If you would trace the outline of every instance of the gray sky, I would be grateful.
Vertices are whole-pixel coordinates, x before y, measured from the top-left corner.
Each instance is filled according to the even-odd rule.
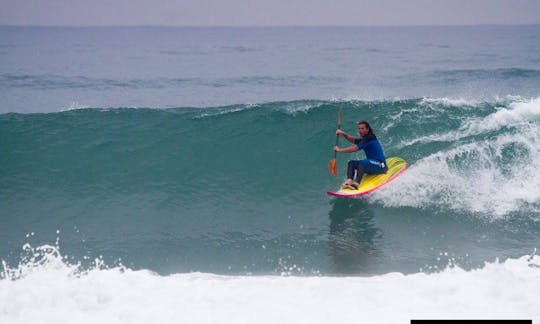
[[[345,25],[444,25],[467,24],[540,24],[540,0],[0,0],[0,25],[57,25],[61,26],[122,25],[220,26],[264,26]]]

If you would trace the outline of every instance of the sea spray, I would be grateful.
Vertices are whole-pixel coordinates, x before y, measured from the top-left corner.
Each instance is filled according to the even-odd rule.
[[[432,274],[419,273],[407,275],[394,273],[368,277],[224,276],[201,273],[189,273],[161,276],[146,270],[135,271],[124,267],[108,267],[99,263],[82,272],[76,265],[67,264],[57,248],[51,246],[25,247],[25,251],[36,253],[41,257],[24,259],[14,268],[4,267],[0,281],[0,321],[8,323],[26,323],[36,321],[63,323],[90,323],[101,322],[124,323],[144,323],[150,320],[166,323],[188,322],[207,323],[218,321],[241,323],[253,322],[274,323],[278,321],[286,323],[310,322],[315,323],[361,321],[365,323],[400,323],[418,318],[465,319],[505,318],[540,319],[540,312],[537,306],[540,288],[540,258],[533,254],[502,262],[486,263],[482,268],[466,271],[454,265]]]
[[[413,149],[420,147],[439,146],[441,149],[422,157],[412,165],[406,174],[396,181],[394,185],[376,194],[371,198],[388,206],[411,206],[420,207],[438,203],[441,207],[483,214],[490,218],[500,218],[520,210],[535,215],[539,211],[540,193],[540,178],[536,170],[540,168],[540,117],[540,99],[531,99],[497,104],[481,116],[462,118],[460,124],[447,131],[404,141],[402,145],[406,148]],[[465,109],[460,103],[456,106],[443,100],[443,107],[450,105],[448,109],[461,110]],[[414,195],[406,194],[414,191]]]

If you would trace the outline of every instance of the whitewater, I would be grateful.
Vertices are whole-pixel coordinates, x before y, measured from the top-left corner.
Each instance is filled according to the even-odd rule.
[[[26,262],[10,269],[4,262],[0,285],[0,316],[4,323],[32,323],[36,322],[59,323],[147,323],[154,320],[163,323],[207,323],[224,322],[247,323],[320,323],[337,322],[402,323],[414,319],[539,319],[538,296],[540,289],[540,257],[535,255],[486,264],[481,268],[467,271],[452,265],[433,274],[420,273],[408,275],[393,273],[371,277],[224,276],[202,273],[191,273],[162,276],[147,270],[135,271],[122,266],[109,268],[96,258],[94,268],[83,270],[66,262],[56,246],[41,246],[35,249],[28,245],[23,248],[32,256]]]
[[[399,145],[405,149],[417,144],[444,143],[460,143],[460,145],[430,154],[417,161],[409,172],[405,174],[399,183],[380,194],[376,194],[372,197],[385,205],[412,206],[419,207],[439,199],[441,205],[446,205],[456,210],[460,209],[487,215],[491,218],[501,218],[526,207],[537,216],[540,211],[538,203],[540,199],[540,175],[537,171],[540,167],[540,126],[540,99],[525,100],[518,98],[500,100],[495,110],[485,116],[466,119],[457,128],[450,131],[405,140]],[[477,107],[481,105],[469,102],[427,99],[420,103],[422,107],[432,107],[434,102],[447,107]],[[512,152],[515,156],[509,157],[507,149],[520,147]],[[505,167],[501,167],[500,161],[507,159]],[[416,190],[416,195],[402,194]],[[514,128],[515,131],[500,131]],[[528,153],[521,155],[519,151]],[[460,165],[461,161],[467,165]]]

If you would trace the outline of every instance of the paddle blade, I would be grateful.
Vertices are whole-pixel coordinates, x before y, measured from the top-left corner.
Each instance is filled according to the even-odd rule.
[[[329,171],[332,175],[337,176],[337,162],[335,158],[331,160],[330,160],[328,164],[328,167]]]

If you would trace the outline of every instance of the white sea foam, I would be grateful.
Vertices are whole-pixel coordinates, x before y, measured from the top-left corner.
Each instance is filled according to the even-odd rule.
[[[462,140],[462,143],[451,143],[449,148],[423,158],[413,163],[408,171],[392,185],[374,194],[371,198],[388,206],[408,206],[419,207],[435,205],[442,205],[455,209],[483,213],[495,218],[499,218],[523,209],[537,214],[540,204],[540,164],[540,98],[527,101],[512,103],[483,118],[477,118],[464,121],[459,130],[452,132],[420,138],[404,143],[405,147],[421,142],[426,143],[441,141],[452,142]],[[484,136],[482,140],[476,136],[499,130],[504,127],[506,131],[497,135]]]
[[[259,104],[247,104],[224,107],[219,108],[208,111],[203,112],[196,118],[203,118],[224,115],[240,112],[252,109],[257,109],[265,106],[266,104],[263,103]],[[320,107],[324,103],[319,102],[293,101],[289,102],[283,102],[281,107],[287,114],[294,115],[298,113],[304,113],[309,111],[312,109]]]
[[[479,119],[475,119],[468,121],[462,126],[462,130],[466,133],[474,135],[489,131],[498,129],[502,127],[517,127],[533,123],[540,123],[540,98],[536,98],[528,101],[510,103],[508,108],[503,108],[490,115],[485,118]]]
[[[435,105],[450,106],[461,106],[459,107],[468,106],[474,106],[478,105],[481,101],[471,99],[459,98],[450,98],[445,97],[441,98],[423,98],[420,103],[420,105],[424,105],[429,106],[435,104]]]
[[[285,104],[283,109],[288,113],[294,116],[298,113],[304,113],[316,108],[320,107],[324,103],[322,102],[315,102],[297,101],[293,101]]]
[[[73,102],[71,102],[68,106],[61,109],[62,112],[67,111],[83,109],[87,109],[91,107],[89,105],[85,105],[75,101]]]
[[[507,95],[502,97],[496,96],[490,98],[478,99],[459,97],[454,98],[444,97],[439,97],[435,98],[431,97],[425,97],[420,101],[420,105],[425,106],[431,107],[440,105],[446,107],[469,107],[473,108],[486,103],[493,104],[500,104],[505,105],[514,102],[522,102],[528,100],[520,96]]]
[[[459,140],[466,137],[477,135],[490,131],[496,130],[502,127],[518,127],[527,124],[540,122],[540,98],[536,98],[525,101],[516,101],[509,103],[507,107],[502,108],[484,118],[473,118],[465,121],[457,131],[455,130],[445,133],[426,136],[421,137],[403,142],[403,146],[409,146],[418,143],[441,142],[449,142]]]
[[[387,206],[408,206],[421,208],[425,206],[442,205],[457,210],[482,213],[494,218],[499,218],[520,210],[527,210],[540,203],[540,177],[538,173],[539,162],[532,162],[527,164],[523,161],[519,161],[506,170],[499,167],[493,162],[489,145],[479,147],[478,143],[459,147],[450,151],[435,154],[418,161],[390,186],[374,194],[372,199],[380,201]],[[465,160],[474,155],[476,160],[470,163],[475,165],[464,171],[463,167],[454,167],[453,162],[457,159]],[[506,145],[501,143],[506,140],[512,145],[514,138],[503,137],[498,140],[499,150]]]
[[[399,178],[392,185],[376,193],[372,199],[378,200],[389,206],[406,206],[419,207],[435,205],[444,205],[456,210],[460,210],[483,213],[497,219],[513,212],[538,206],[540,202],[540,175],[537,171],[540,167],[540,146],[536,137],[531,137],[511,135],[498,136],[495,140],[464,145],[428,156],[416,162]],[[516,157],[505,166],[498,165],[496,161],[501,159],[505,148],[518,145],[528,154]]]
[[[254,105],[251,104],[247,105],[242,105],[227,107],[222,108],[214,110],[210,112],[204,112],[194,118],[199,119],[208,117],[212,117],[224,115],[240,112],[251,109],[254,109],[259,107],[258,105]]]
[[[540,256],[528,256],[487,264],[481,269],[468,271],[455,267],[431,274],[420,273],[408,275],[393,273],[370,277],[287,277],[265,276],[226,276],[198,273],[180,274],[161,276],[146,270],[136,271],[121,267],[109,268],[99,265],[88,271],[82,271],[76,266],[66,264],[55,247],[42,247],[47,256],[45,261],[28,261],[13,269],[4,263],[4,270],[0,279],[0,323],[24,323],[255,323],[406,323],[411,319],[434,318],[452,319],[497,318],[540,319]]]

